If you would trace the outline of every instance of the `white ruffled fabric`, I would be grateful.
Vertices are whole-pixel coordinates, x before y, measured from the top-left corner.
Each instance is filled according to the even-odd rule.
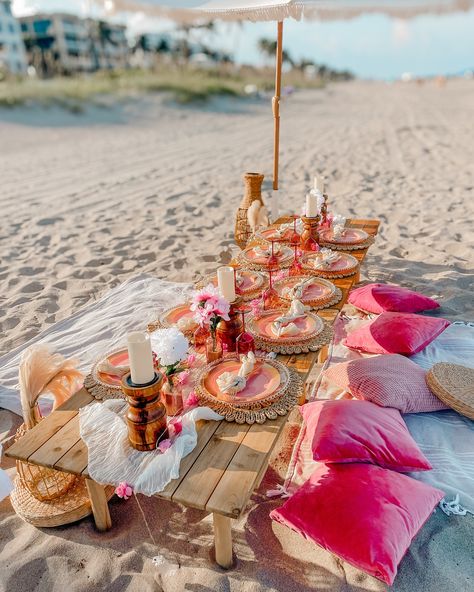
[[[163,453],[159,451],[143,452],[135,450],[129,443],[127,426],[124,416],[126,409],[122,401],[110,400],[101,403],[96,403],[80,409],[80,435],[87,445],[89,454],[88,471],[92,479],[99,483],[117,485],[123,481],[133,486],[134,492],[150,496],[162,491],[171,480],[178,478],[181,460],[193,450],[197,443],[197,434],[195,423],[200,420],[212,420],[219,421],[223,418],[208,407],[198,407],[189,411],[180,417],[182,424],[182,431],[176,438],[171,447]]]
[[[79,369],[87,375],[93,363],[104,358],[105,354],[121,347],[126,347],[126,334],[134,330],[145,330],[148,323],[157,320],[160,314],[168,308],[185,302],[189,297],[193,288],[191,284],[170,282],[143,274],[134,277],[111,290],[99,300],[86,306],[70,317],[53,325],[33,339],[0,358],[0,406],[22,416],[18,385],[18,368],[23,351],[32,344],[40,343],[48,344],[52,350],[61,353],[67,358],[76,358],[80,360]],[[40,398],[40,406],[43,414],[47,415],[52,407],[52,399]]]

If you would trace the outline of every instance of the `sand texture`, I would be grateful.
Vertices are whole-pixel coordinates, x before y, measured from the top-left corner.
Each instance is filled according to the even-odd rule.
[[[234,214],[243,193],[242,173],[255,170],[271,174],[272,118],[269,103],[218,101],[205,109],[173,107],[158,97],[89,109],[80,117],[54,109],[25,108],[0,111],[0,353],[6,353],[139,271],[178,281],[192,280],[231,258]],[[474,81],[452,81],[442,89],[433,84],[348,83],[330,86],[326,90],[297,93],[282,104],[281,190],[278,197],[281,211],[300,210],[315,173],[326,175],[332,211],[353,217],[382,219],[381,231],[363,269],[365,279],[398,283],[439,299],[443,307],[436,314],[452,319],[474,320],[473,288],[474,204]],[[265,498],[265,491],[283,478],[297,426],[291,421],[261,486],[235,530],[236,569],[226,572],[212,564],[212,521],[201,512],[139,496],[152,534],[147,531],[135,499],[110,502],[114,528],[104,535],[95,531],[91,517],[73,526],[40,531],[24,523],[14,514],[8,499],[0,504],[0,592],[112,591],[271,592],[386,590],[385,586],[267,518],[270,511],[282,502]],[[403,562],[393,590],[400,592],[468,592],[474,579],[473,519],[445,516],[438,510],[417,538]],[[18,424],[18,417],[0,410],[0,439],[8,441]],[[270,177],[265,181],[265,199],[272,195]],[[14,463],[5,459],[4,465],[14,474]],[[163,556],[160,566],[151,561],[155,555]]]

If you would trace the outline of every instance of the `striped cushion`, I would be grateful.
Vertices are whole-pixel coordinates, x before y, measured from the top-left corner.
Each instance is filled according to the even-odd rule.
[[[324,372],[326,378],[340,387],[350,392],[354,398],[370,401],[382,407],[393,407],[404,413],[428,412],[448,409],[429,389],[425,380],[426,372],[416,364],[402,355],[390,354],[355,360],[334,365]]]

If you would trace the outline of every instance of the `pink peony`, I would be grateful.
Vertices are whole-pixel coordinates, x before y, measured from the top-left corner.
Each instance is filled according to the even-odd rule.
[[[192,391],[186,400],[184,405],[185,409],[188,409],[199,405],[199,398],[195,391]]]
[[[170,439],[163,439],[158,445],[158,450],[162,453],[164,453],[171,447],[172,443]]]
[[[116,488],[115,491],[116,495],[121,498],[126,500],[130,498],[133,493],[133,487],[129,484],[125,482],[121,482]]]
[[[168,425],[168,433],[169,431],[170,438],[176,437],[181,433],[183,428],[182,423],[180,420],[175,420]]]

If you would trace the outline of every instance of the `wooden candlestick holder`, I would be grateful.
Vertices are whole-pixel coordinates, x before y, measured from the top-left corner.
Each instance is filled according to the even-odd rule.
[[[221,320],[217,327],[217,337],[224,350],[226,347],[228,352],[236,352],[236,340],[242,331],[242,326],[241,315],[237,309],[243,304],[243,298],[237,297],[235,301],[230,304],[229,321]]]
[[[304,227],[301,236],[301,249],[304,251],[317,251],[319,248],[319,237],[318,228],[320,221],[320,215],[313,217],[300,216]]]
[[[161,400],[161,391],[163,384],[163,376],[155,373],[155,378],[151,383],[144,385],[136,385],[131,380],[131,374],[127,373],[122,379],[121,387],[129,406],[126,417],[130,444],[134,448],[141,451],[154,451],[159,440],[168,438],[166,409]]]

